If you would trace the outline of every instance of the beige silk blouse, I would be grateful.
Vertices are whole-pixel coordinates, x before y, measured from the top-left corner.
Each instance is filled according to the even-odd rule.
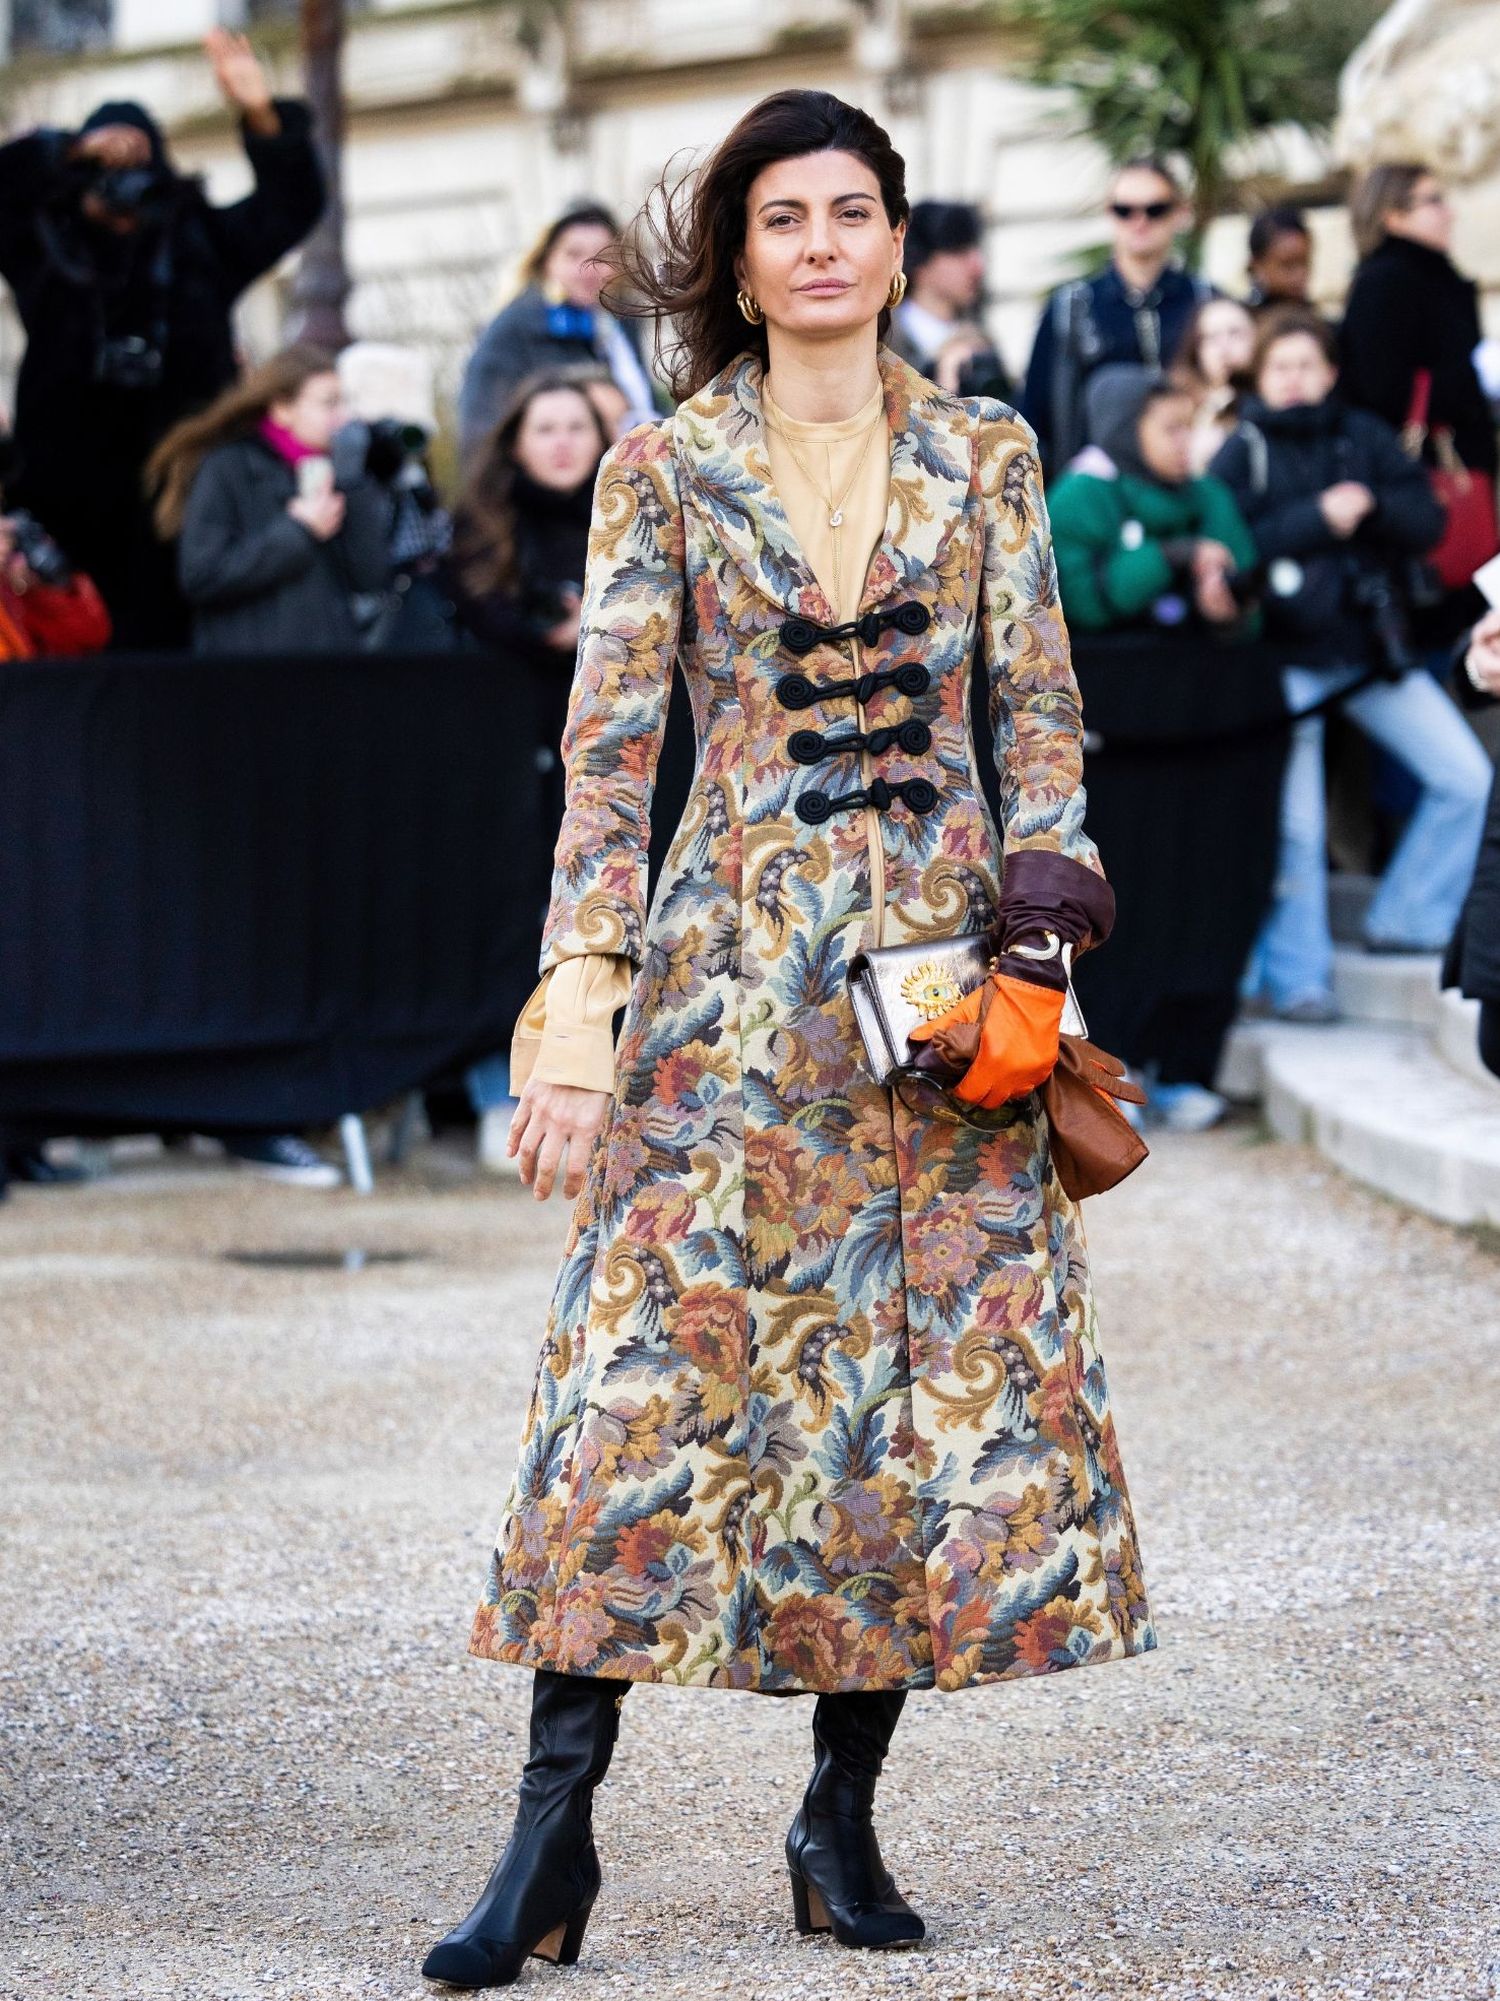
[[[770,470],[795,539],[840,623],[856,616],[869,564],[883,534],[889,505],[890,439],[880,385],[852,418],[830,423],[795,421],[778,408],[767,377],[761,397]],[[517,1094],[528,1077],[608,1092],[614,1081],[613,1016],[628,997],[635,969],[624,955],[582,955],[561,961],[540,980],[519,1017],[511,1044],[511,1090]],[[879,811],[864,808],[871,862],[874,909],[871,944],[881,943],[884,883]],[[868,786],[872,773],[868,752],[860,752],[861,783]],[[863,704],[856,703],[859,731],[866,729]],[[830,518],[833,510],[842,516],[836,527]]]

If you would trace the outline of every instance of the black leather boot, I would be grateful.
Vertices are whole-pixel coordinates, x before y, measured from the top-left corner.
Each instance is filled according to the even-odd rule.
[[[882,1859],[872,1820],[875,1784],[907,1694],[904,1690],[821,1694],[814,1707],[813,1731],[817,1753],[813,1774],[785,1842],[797,1931],[803,1934],[829,1930],[844,1946],[880,1948],[914,1944],[926,1934],[922,1918],[904,1901]]]
[[[424,1977],[471,1990],[513,1984],[530,1955],[569,1965],[577,1960],[588,1918],[603,1879],[592,1833],[592,1793],[607,1771],[618,1734],[620,1709],[630,1682],[537,1669],[533,1684],[529,1756],[520,1779],[518,1808],[511,1837],[480,1898],[463,1922],[430,1950],[421,1969]]]

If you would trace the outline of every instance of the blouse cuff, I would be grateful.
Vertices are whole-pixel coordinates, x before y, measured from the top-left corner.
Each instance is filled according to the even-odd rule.
[[[519,1016],[511,1043],[511,1091],[517,1094],[528,1078],[611,1092],[614,1084],[613,1016],[628,997],[634,974],[633,962],[624,955],[585,954],[562,960],[544,974]]]

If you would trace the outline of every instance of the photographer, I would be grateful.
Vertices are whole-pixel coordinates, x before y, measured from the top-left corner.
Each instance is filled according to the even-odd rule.
[[[1406,616],[1414,560],[1438,541],[1444,520],[1422,467],[1407,457],[1390,427],[1370,413],[1348,409],[1339,396],[1332,330],[1314,313],[1288,307],[1266,318],[1259,331],[1241,423],[1213,461],[1212,470],[1235,491],[1266,565],[1263,603],[1269,635],[1295,644],[1300,664],[1285,670],[1287,705],[1297,711],[1348,687],[1345,714],[1412,772],[1421,796],[1365,917],[1365,942],[1371,950],[1436,952],[1448,941],[1472,869],[1491,772],[1475,735],[1421,664],[1408,636]],[[1252,962],[1248,984],[1283,1018],[1314,1022],[1336,1018],[1328,905],[1321,718],[1310,718],[1294,732],[1283,793],[1281,865],[1275,900]]]
[[[907,361],[951,394],[1013,399],[1013,391],[1000,356],[979,322],[985,276],[982,216],[972,204],[927,199],[912,206],[902,264],[909,285],[904,298],[894,309],[889,344]]]
[[[107,611],[91,579],[73,570],[59,547],[33,517],[20,510],[0,517],[0,659],[43,657],[66,658],[97,651],[108,643],[111,628]]]
[[[506,680],[515,718],[513,767],[502,775],[513,814],[517,926],[505,956],[507,973],[516,984],[507,1013],[518,1019],[532,990],[564,801],[560,745],[572,686],[595,476],[609,439],[585,384],[561,371],[523,381],[509,408],[480,451],[455,515],[449,590],[468,644],[492,652]],[[506,1058],[498,1055],[475,1067],[469,1085],[481,1115],[480,1160],[496,1172],[516,1171],[504,1147],[515,1099]],[[587,1043],[589,1023],[579,1021],[580,1043]]]
[[[430,362],[419,351],[393,344],[360,341],[340,351],[337,366],[349,419],[333,441],[332,458],[342,484],[349,475],[365,474],[380,490],[385,502],[388,575],[382,588],[358,604],[364,646],[371,649],[417,652],[444,651],[453,644],[452,607],[443,573],[443,559],[451,545],[452,523],[433,483],[427,456],[437,429]]]
[[[0,273],[11,286],[28,341],[17,387],[15,439],[22,463],[17,498],[46,522],[73,559],[95,579],[111,611],[115,644],[122,648],[184,645],[188,618],[175,584],[172,559],[153,534],[141,477],[149,453],[174,422],[210,401],[237,373],[230,311],[241,293],[307,235],[323,206],[323,185],[305,105],[271,97],[263,72],[243,38],[218,30],[204,43],[226,102],[238,113],[255,189],[229,207],[210,207],[199,181],[175,172],[156,123],[140,105],[126,102],[101,105],[77,133],[43,128],[0,147]]]

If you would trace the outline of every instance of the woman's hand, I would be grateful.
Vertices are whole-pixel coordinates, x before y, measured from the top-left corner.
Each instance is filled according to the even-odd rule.
[[[1226,580],[1236,567],[1232,551],[1224,544],[1210,538],[1200,538],[1194,545],[1193,566],[1195,585],[1195,601],[1200,614],[1212,623],[1232,623],[1239,615],[1239,608]]]
[[[203,46],[213,68],[217,84],[227,104],[243,113],[250,128],[261,136],[273,136],[280,131],[280,121],[264,71],[246,36],[216,27],[203,38]]]
[[[1473,628],[1465,660],[1465,669],[1473,685],[1490,696],[1500,698],[1500,608],[1486,613]]]
[[[145,132],[135,125],[107,125],[97,127],[79,137],[70,148],[72,158],[96,160],[105,169],[127,169],[148,165],[151,155],[150,142]]]
[[[557,650],[572,653],[576,651],[580,630],[581,600],[570,593],[563,599],[569,608],[567,614],[544,635],[547,644]]]
[[[522,1090],[508,1133],[507,1153],[518,1158],[521,1179],[532,1187],[535,1198],[543,1202],[551,1195],[559,1163],[564,1166],[563,1194],[575,1200],[582,1189],[591,1148],[611,1099],[611,1092],[528,1079]]]
[[[287,513],[319,541],[331,540],[343,526],[346,508],[345,497],[338,489],[331,487],[313,494],[297,496],[287,503]]]
[[[1374,495],[1369,487],[1358,481],[1349,480],[1338,483],[1320,493],[1318,504],[1331,531],[1342,539],[1352,535],[1361,523],[1373,510],[1376,504]]]

